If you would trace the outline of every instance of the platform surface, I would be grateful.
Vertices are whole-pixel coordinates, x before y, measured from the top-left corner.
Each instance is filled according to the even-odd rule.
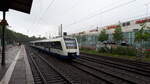
[[[6,69],[5,73],[2,77],[0,83],[1,84],[34,84],[34,83],[31,70],[30,67],[27,57],[27,56],[24,45],[20,45],[22,46],[18,46],[12,49],[11,52],[13,53],[12,56],[8,57],[10,56],[7,57]],[[0,70],[1,68],[1,70],[5,68],[1,67]],[[15,50],[17,51],[15,54]],[[14,52],[12,51],[13,49],[14,51]],[[10,52],[7,53],[10,54]],[[9,61],[8,59],[9,57]],[[11,58],[13,59],[10,59]]]

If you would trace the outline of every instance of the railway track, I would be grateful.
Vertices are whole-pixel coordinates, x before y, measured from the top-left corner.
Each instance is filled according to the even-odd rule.
[[[117,80],[121,79],[122,80],[124,80],[120,82],[127,81],[129,82],[127,83],[144,84],[149,84],[150,82],[150,74],[149,70],[141,69],[142,68],[138,69],[137,67],[130,66],[126,64],[116,63],[112,61],[108,60],[101,59],[99,58],[95,58],[91,56],[87,56],[87,55],[85,56],[81,55],[80,59],[73,61],[75,63],[74,66],[83,70],[84,71],[88,72],[86,73],[94,74],[96,76],[100,76],[97,73],[104,73],[108,75],[113,77],[114,78],[120,78],[118,79],[116,79],[116,81],[115,82],[110,80],[108,80],[106,76],[106,78],[102,77],[105,79],[106,79],[111,82],[115,83]],[[90,69],[94,69],[93,70],[94,73],[91,73]],[[96,73],[96,75],[94,71],[100,71]],[[87,68],[89,69],[84,69]],[[111,79],[110,77],[109,79]]]
[[[91,56],[96,58],[100,58],[106,60],[110,60],[116,62],[122,63],[130,65],[144,69],[150,70],[150,63],[146,62],[137,61],[125,59],[120,58],[116,58],[109,56],[103,56],[95,55],[84,53],[82,51],[81,55],[86,56]]]
[[[64,74],[62,74],[53,67],[55,66],[53,66],[46,61],[45,59],[38,55],[32,50],[32,53],[30,49],[30,56],[28,55],[30,60],[29,61],[32,67],[31,67],[34,79],[35,84],[57,84],[55,83],[60,84],[72,84],[72,81],[67,79],[67,78],[62,75]]]
[[[26,46],[26,49],[25,47],[27,54],[30,65],[31,66],[33,66],[31,68],[33,77],[34,79],[34,83],[37,84],[44,84],[44,78],[42,78],[42,76],[40,72],[40,70],[39,72],[36,66],[32,60],[31,56],[30,52],[31,53],[29,48]],[[28,49],[29,49],[29,50],[28,51]]]
[[[99,78],[94,76],[90,74],[86,74],[88,73],[75,67],[70,64],[73,62],[70,61],[68,62],[56,59],[56,57],[52,57],[47,55],[48,54],[42,53],[37,53],[39,54],[53,64],[54,64],[55,67],[59,68],[60,71],[65,72],[64,74],[67,74],[65,75],[71,79],[73,79],[73,83],[76,84],[112,84],[112,83],[102,79],[103,78]]]
[[[35,50],[31,49],[32,52],[28,52],[32,55],[28,58],[34,61],[31,61],[36,63],[32,63],[36,66],[33,70],[35,74],[35,81],[36,83],[34,84],[50,84],[52,83],[65,84],[105,84],[148,84],[150,83],[149,78],[149,70],[145,70],[137,67],[133,67],[133,65],[125,64],[123,61],[123,65],[121,62],[112,60],[110,59],[108,60],[100,58],[95,56],[83,55],[78,59],[76,59],[71,62],[67,63],[54,58],[42,52],[40,53]],[[89,79],[92,81],[95,80],[95,83],[93,82],[89,83],[84,81],[88,79]],[[101,82],[97,83],[96,79],[98,79],[103,82]],[[87,73],[84,76],[83,75],[83,73]],[[88,78],[88,76],[93,76],[90,78],[90,77]],[[82,78],[81,76],[83,76],[83,77],[83,80]],[[93,78],[94,76],[94,79],[91,78]],[[33,66],[32,64],[31,66]],[[144,72],[145,71],[147,72]],[[51,75],[52,74],[54,75]]]
[[[103,73],[109,76],[112,76],[108,78],[104,78],[105,79],[109,80],[107,79],[109,79],[110,82],[113,82],[114,84],[118,83],[119,80],[120,82],[120,84],[125,83],[123,82],[127,83],[126,82],[130,84],[130,83],[133,84],[149,84],[149,80],[147,79],[146,81],[145,77],[141,78],[143,77],[139,77],[139,76],[132,73],[127,72],[123,70],[121,70],[114,68],[103,65],[99,65],[95,63],[85,60],[80,60],[79,62],[79,60],[75,61],[78,65],[77,67],[80,67],[79,64],[85,66],[84,68],[80,68],[85,70],[85,67],[88,67],[89,69],[93,69],[93,71],[99,71],[97,72],[92,73],[96,75],[99,73]],[[113,79],[111,78],[115,78],[116,81],[115,82],[111,80],[110,79]],[[90,72],[92,71],[89,71],[87,68],[86,71]],[[101,78],[101,75],[97,75],[100,76]]]
[[[127,79],[125,79],[121,77],[120,78],[117,74],[113,74],[113,73],[106,70],[100,67],[96,67],[90,64],[89,64],[82,60],[83,61],[79,60],[81,61],[77,60],[72,62],[74,63],[72,65],[77,68],[83,71],[88,73],[89,74],[94,76],[95,77],[100,78],[98,79],[103,79],[103,80],[108,82],[110,84],[139,84],[134,82],[133,82]],[[142,84],[141,82],[140,84]]]
[[[108,66],[113,67],[124,70],[135,73],[148,77],[150,77],[150,70],[149,69],[145,69],[138,67],[132,66],[127,64],[115,62],[110,60],[106,60],[98,58],[95,58],[91,56],[86,56],[88,55],[85,56],[83,55],[79,58],[83,59],[93,62],[95,62],[99,64],[102,64]]]

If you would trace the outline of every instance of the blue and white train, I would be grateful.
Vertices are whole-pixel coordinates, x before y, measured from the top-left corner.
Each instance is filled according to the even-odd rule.
[[[31,41],[30,44],[31,46],[50,53],[52,54],[56,54],[54,55],[62,59],[75,59],[79,57],[79,50],[78,43],[76,39],[77,38],[70,37],[64,36],[66,37],[58,37],[51,39],[45,40]]]

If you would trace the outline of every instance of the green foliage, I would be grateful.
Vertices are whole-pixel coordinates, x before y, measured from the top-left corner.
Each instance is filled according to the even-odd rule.
[[[122,55],[135,56],[136,56],[136,49],[135,48],[127,47],[120,46],[118,47],[114,49],[113,49],[112,53]]]
[[[138,32],[135,33],[135,41],[139,41],[137,42],[144,41],[148,41],[150,37],[150,33],[146,32],[145,29],[145,28],[149,28],[150,27],[146,27],[146,23],[142,23],[144,24],[140,24],[141,28]]]
[[[150,57],[150,51],[145,51],[144,53],[145,57]]]
[[[7,28],[5,28],[5,39],[8,44],[10,44],[16,42],[28,42],[33,40],[44,39],[44,38],[28,37],[27,35],[26,35],[19,33],[13,31]],[[2,37],[2,26],[0,26],[0,40]]]
[[[102,53],[110,53],[111,52],[107,47],[103,47],[97,50],[99,51],[97,52]]]
[[[100,53],[111,53],[117,55],[125,55],[132,56],[136,56],[136,49],[134,48],[123,46],[117,46],[119,47],[109,49],[107,48],[102,48],[97,51]]]
[[[119,49],[121,49],[121,48],[117,49],[117,50],[114,48],[112,49],[113,53],[98,52],[94,50],[84,49],[83,48],[79,51],[84,53],[88,53],[88,54],[95,54],[95,55],[99,55],[99,56],[111,56],[111,57],[122,58],[124,59],[136,60],[136,49],[135,48],[127,47],[127,48],[124,47],[123,48],[127,49],[128,51],[125,52],[127,53],[126,55],[124,54],[119,55],[119,54],[116,54],[117,53],[117,51],[121,51]],[[146,52],[144,52],[146,56],[146,58],[143,58],[142,61],[150,62],[150,51],[146,51]],[[116,50],[114,53],[114,50]],[[123,49],[124,50],[124,49]],[[116,53],[115,52],[116,52]],[[121,52],[122,53],[122,52]],[[129,53],[129,54],[128,53]],[[127,54],[128,54],[128,55]]]
[[[119,27],[115,29],[114,34],[113,32],[113,36],[114,40],[118,42],[119,41],[123,40],[123,34],[120,24]]]
[[[106,30],[104,28],[99,35],[98,38],[98,40],[102,42],[108,40],[108,34],[106,34]]]
[[[86,40],[86,36],[82,36],[81,39],[82,42],[85,42]]]

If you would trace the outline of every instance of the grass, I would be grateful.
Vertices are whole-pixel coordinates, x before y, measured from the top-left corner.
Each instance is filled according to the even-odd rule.
[[[98,51],[87,49],[80,49],[80,52],[84,52],[84,53],[97,55],[108,56],[119,58],[127,59],[132,60],[136,60],[137,59],[136,56],[132,56],[122,55],[107,53],[99,53]],[[145,62],[150,62],[150,57],[146,57],[141,60]]]

